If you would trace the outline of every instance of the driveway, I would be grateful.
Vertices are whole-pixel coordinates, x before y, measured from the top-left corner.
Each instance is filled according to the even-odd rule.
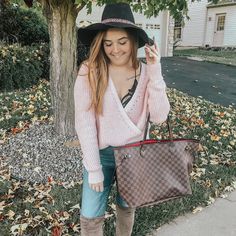
[[[175,88],[190,95],[195,96],[201,96],[205,99],[213,102],[214,103],[218,103],[225,106],[233,105],[236,109],[236,67],[213,63],[209,62],[197,61],[179,57],[170,57],[166,58],[162,58],[162,72],[166,82],[167,86],[171,88]]]

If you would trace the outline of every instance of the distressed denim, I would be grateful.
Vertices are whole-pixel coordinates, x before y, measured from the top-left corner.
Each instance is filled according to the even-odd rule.
[[[80,214],[84,217],[89,218],[95,218],[104,215],[107,207],[108,199],[113,183],[114,185],[115,177],[115,162],[114,151],[112,146],[110,146],[106,148],[99,151],[100,155],[100,159],[104,176],[104,191],[102,192],[97,192],[93,190],[89,187],[88,178],[88,173],[84,167],[83,174],[83,182],[82,195],[81,210]],[[119,194],[118,190],[117,192],[116,199],[117,206],[118,205],[122,207],[128,207],[127,203],[123,200]]]

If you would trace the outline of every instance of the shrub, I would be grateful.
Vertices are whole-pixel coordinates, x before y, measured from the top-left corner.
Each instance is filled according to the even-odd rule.
[[[32,85],[37,84],[39,78],[45,77],[44,78],[48,79],[49,67],[49,62],[48,57],[49,51],[48,44],[43,43],[45,44],[41,44],[29,46],[20,46],[19,44],[5,45],[4,44],[0,45],[0,75],[1,73],[0,82],[0,91],[11,91],[15,89],[24,89],[29,87]]]
[[[12,5],[8,5],[7,7],[3,7],[1,11],[0,24],[2,27],[0,36],[0,40],[3,40],[9,43],[19,43],[23,45],[31,45],[32,43],[49,42],[49,38],[48,29],[46,21],[40,14],[33,10],[27,9],[28,10]]]

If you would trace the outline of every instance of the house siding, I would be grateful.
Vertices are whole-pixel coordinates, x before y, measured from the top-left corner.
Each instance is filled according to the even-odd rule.
[[[181,46],[202,46],[204,42],[204,38],[205,26],[207,9],[206,6],[208,4],[207,0],[203,0],[201,1],[195,1],[193,2],[189,1],[188,6],[189,10],[188,14],[190,18],[190,20],[185,19],[185,25],[182,29],[182,40],[180,43]]]
[[[182,29],[182,36],[181,40],[177,45],[187,47],[192,46],[204,46],[206,45],[213,46],[214,33],[215,27],[216,14],[226,13],[225,28],[224,33],[223,46],[236,46],[236,5],[226,6],[211,7],[207,8],[208,4],[209,4],[207,0],[200,1],[195,1],[193,2],[189,1],[188,4],[189,10],[188,14],[191,20],[185,20],[185,25]]]
[[[221,14],[225,13],[226,14],[225,23],[223,46],[236,46],[236,6],[228,6],[222,7],[224,6],[220,7],[214,8],[209,8],[208,11],[208,20],[210,16],[212,20],[207,22],[207,32],[206,37],[205,44],[209,44],[211,47],[213,44],[214,33],[216,21],[216,14]]]

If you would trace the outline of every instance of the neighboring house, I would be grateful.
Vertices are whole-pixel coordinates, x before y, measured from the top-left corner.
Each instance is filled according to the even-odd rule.
[[[236,47],[236,0],[225,0],[221,1],[217,4],[210,3],[206,0],[201,0],[199,1],[189,1],[188,5],[189,9],[189,14],[190,20],[185,20],[185,24],[186,25],[182,26],[181,22],[175,22],[174,41],[179,40],[177,45],[185,47],[193,46],[214,47]]]
[[[154,37],[158,44],[161,52],[161,57],[168,56],[173,56],[173,42],[174,26],[174,22],[170,16],[168,11],[163,11],[156,17],[152,17],[148,19],[142,14],[134,13],[135,21],[136,25],[144,29],[148,33],[149,37],[153,38]],[[90,23],[100,22],[102,13],[104,7],[99,7],[94,4],[92,8],[93,9],[91,14],[87,16],[87,11],[85,8],[80,11],[76,19],[76,23],[78,27],[82,27]],[[144,48],[140,48],[138,55],[140,57],[145,57]]]

